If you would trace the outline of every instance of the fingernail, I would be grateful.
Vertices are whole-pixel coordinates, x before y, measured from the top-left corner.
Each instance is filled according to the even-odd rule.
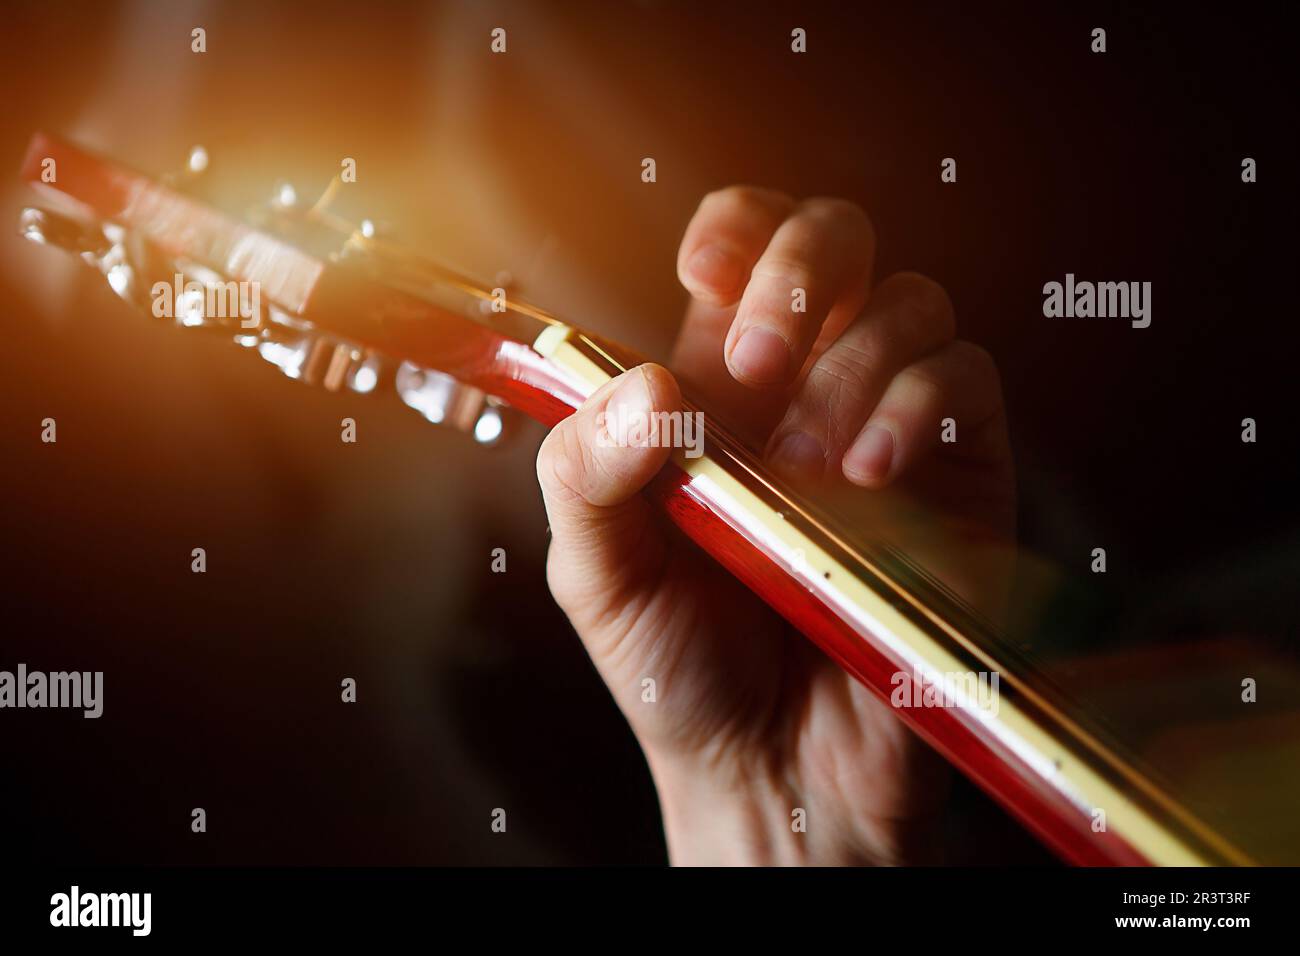
[[[605,430],[618,446],[638,446],[646,440],[651,408],[651,401],[644,373],[639,367],[626,372],[607,402],[605,413]]]
[[[809,482],[819,479],[823,474],[825,462],[825,452],[820,442],[806,432],[798,431],[789,434],[780,440],[770,457],[771,464],[781,474],[792,480],[800,482]]]
[[[697,289],[710,292],[720,296],[727,296],[737,292],[743,279],[743,265],[735,255],[720,246],[706,245],[695,252],[687,262],[686,275],[692,285]]]
[[[778,384],[784,382],[790,359],[789,347],[785,339],[772,330],[759,326],[751,326],[742,333],[730,356],[730,366],[734,374],[746,384],[757,385]]]
[[[847,477],[858,482],[875,482],[884,479],[889,473],[894,455],[895,443],[893,434],[888,428],[878,425],[869,425],[857,439],[846,454],[843,466]]]

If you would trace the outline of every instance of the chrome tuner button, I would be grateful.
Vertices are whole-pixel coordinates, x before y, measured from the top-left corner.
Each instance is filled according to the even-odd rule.
[[[474,387],[465,384],[450,375],[403,362],[395,373],[395,389],[404,403],[413,408],[434,424],[444,425],[473,436],[478,443],[489,446],[498,444],[507,433],[505,404]]]
[[[360,361],[354,362],[348,377],[347,385],[351,390],[360,394],[368,394],[374,391],[379,384],[384,373],[384,363],[376,356],[371,355],[363,357]]]
[[[362,394],[374,391],[380,382],[383,369],[379,359],[358,345],[311,331],[303,331],[277,324],[273,311],[271,322],[260,332],[260,340],[251,336],[235,336],[241,344],[255,346],[264,359],[277,367],[290,378],[331,391],[338,391],[345,388]]]
[[[170,187],[187,194],[196,194],[202,186],[201,181],[210,164],[210,155],[204,146],[196,144],[187,153],[184,164],[177,169],[163,174],[160,178],[163,183]]]
[[[103,229],[40,207],[27,207],[22,210],[19,219],[19,233],[28,240],[42,244],[52,245],[77,254],[91,253],[98,257],[105,255],[113,245],[112,241],[105,235]]]
[[[307,384],[320,386],[331,392],[339,390],[347,384],[350,378],[353,365],[362,358],[362,352],[358,347],[349,343],[319,337],[312,344],[304,360],[302,368],[302,378]]]
[[[307,334],[297,333],[290,333],[282,335],[269,335],[256,346],[261,357],[281,370],[287,377],[297,380],[302,379],[302,368],[312,345],[313,337]]]
[[[505,420],[501,408],[496,403],[489,399],[475,423],[473,431],[473,436],[478,443],[488,446],[493,446],[499,443],[505,433]]]
[[[195,145],[190,151],[187,160],[187,168],[190,173],[196,175],[202,174],[208,168],[209,162],[209,157],[206,149],[200,145]]]
[[[422,368],[408,362],[403,362],[396,373],[395,386],[399,396],[406,404],[420,412],[431,423],[448,425],[464,432],[472,431],[486,403],[486,395],[481,390],[465,385],[450,375]]]
[[[271,202],[273,207],[278,210],[291,210],[297,206],[298,200],[296,189],[290,182],[282,180],[275,184]]]

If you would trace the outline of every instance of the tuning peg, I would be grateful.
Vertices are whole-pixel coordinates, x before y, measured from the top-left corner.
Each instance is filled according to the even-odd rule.
[[[56,246],[77,255],[100,272],[117,295],[134,306],[145,307],[147,296],[138,280],[137,269],[127,249],[127,238],[121,227],[111,223],[88,223],[38,207],[26,207],[19,216],[19,233],[30,241]]]
[[[160,178],[167,186],[187,194],[193,194],[198,190],[202,179],[210,164],[210,155],[203,145],[196,144],[188,151],[184,164],[177,170],[163,174]]]
[[[276,183],[274,187],[271,202],[274,207],[280,210],[287,210],[294,209],[297,205],[298,199],[296,190],[292,183],[282,180]]]
[[[225,315],[229,308],[209,306],[208,295],[219,286],[227,287],[224,298],[212,298],[228,304],[228,284],[222,275],[198,263],[171,259],[138,235],[128,233],[115,223],[83,221],[38,207],[28,207],[20,215],[18,232],[29,240],[54,245],[76,254],[103,274],[116,294],[144,312],[158,315],[150,292],[160,283],[166,286],[173,300],[166,314],[178,325],[188,328],[201,327],[232,335],[238,345],[254,350],[290,378],[334,391],[346,389],[359,394],[373,393],[382,385],[393,389],[404,403],[420,412],[428,421],[464,432],[486,447],[497,445],[510,435],[509,419],[514,413],[503,402],[449,375],[404,362],[399,364],[357,344],[321,333],[304,321],[265,301],[257,305],[257,322],[247,326],[242,304],[238,316]],[[351,233],[360,239],[359,250],[380,231],[372,220],[363,220]],[[286,208],[298,202],[292,186],[284,181],[276,186],[279,205]],[[206,151],[191,150],[190,164],[196,176],[206,168]],[[512,288],[513,280],[504,272],[494,277],[501,288]]]
[[[80,255],[88,252],[101,256],[113,245],[100,227],[38,207],[27,207],[22,210],[19,220],[19,232],[24,238],[42,244],[49,244]]]
[[[209,163],[209,157],[206,149],[201,145],[196,145],[190,149],[186,165],[189,172],[194,175],[200,175],[207,170]]]
[[[395,388],[402,401],[419,412],[430,422],[447,426],[471,435],[481,444],[490,446],[498,444],[507,433],[505,404],[476,388],[464,384],[452,376],[420,367],[404,361],[396,371]]]
[[[319,206],[312,211],[342,238],[342,242],[337,251],[331,254],[331,258],[335,261],[376,255],[375,243],[381,239],[386,231],[385,227],[369,218],[362,219],[354,225],[325,211],[321,211]]]
[[[236,336],[239,344],[256,348],[264,359],[277,367],[290,378],[331,391],[338,391],[344,388],[363,394],[373,392],[385,376],[385,362],[376,354],[356,344],[318,333],[287,317],[272,306],[268,311],[268,322],[258,335]]]
[[[501,408],[497,407],[490,398],[488,403],[476,421],[473,431],[473,435],[476,441],[487,446],[493,446],[499,443],[505,434],[505,418]]]

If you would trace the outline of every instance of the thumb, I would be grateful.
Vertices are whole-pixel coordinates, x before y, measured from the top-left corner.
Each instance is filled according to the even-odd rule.
[[[575,413],[556,425],[542,444],[537,461],[537,472],[550,524],[552,543],[548,559],[548,580],[554,597],[580,631],[585,621],[597,621],[618,608],[662,564],[665,542],[657,533],[648,503],[638,493],[664,465],[672,450],[657,428],[658,413],[680,411],[681,399],[676,381],[664,367],[645,363],[602,385]]]

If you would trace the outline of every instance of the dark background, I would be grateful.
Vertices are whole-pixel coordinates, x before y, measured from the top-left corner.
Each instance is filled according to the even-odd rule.
[[[404,237],[481,276],[509,268],[537,303],[664,359],[685,300],[674,278],[675,243],[703,192],[736,181],[853,198],[871,213],[880,235],[879,275],[907,267],[938,277],[955,299],[962,335],[989,347],[1002,369],[1022,485],[1022,544],[1062,575],[1040,651],[1246,631],[1285,655],[1295,648],[1294,135],[1290,34],[1261,9],[1146,5],[789,4],[647,3],[6,4],[0,168],[15,172],[30,133],[49,128],[154,172],[178,167],[190,145],[204,142],[234,195],[264,195],[280,177],[319,190],[345,155],[358,158],[360,204]],[[634,741],[544,587],[545,520],[530,464],[541,431],[528,427],[506,448],[489,453],[394,404],[306,390],[239,350],[134,316],[73,262],[8,238],[0,251],[4,587],[0,669],[104,670],[105,717],[54,711],[0,711],[0,813],[10,824],[2,857],[60,862],[493,863],[654,862],[665,858],[652,786]],[[1043,318],[1041,286],[1070,272],[1082,279],[1152,281],[1153,324]],[[954,860],[1039,860],[1039,850],[965,789],[954,806]],[[1107,548],[1110,573],[1078,586],[1095,546]],[[27,196],[12,173],[2,213],[12,223]],[[507,27],[511,53],[493,59],[487,32]],[[206,60],[188,51],[192,25],[208,29]],[[357,417],[360,442],[339,443],[338,420]],[[791,27],[808,29],[809,54],[789,53]],[[509,573],[490,574],[491,548],[507,548]],[[641,157],[657,158],[659,183],[640,183]],[[957,158],[958,184],[940,184],[939,161]],[[339,703],[342,677],[358,680],[359,703]],[[58,419],[58,445],[39,442],[43,417]],[[190,833],[190,808],[207,809],[208,834]],[[1093,26],[1107,28],[1108,53],[1088,52]],[[190,549],[206,547],[209,572],[190,573]],[[509,834],[490,833],[492,808],[508,810]],[[1240,420],[1259,421],[1259,443],[1241,444]],[[1242,157],[1258,160],[1259,183],[1240,182]]]

